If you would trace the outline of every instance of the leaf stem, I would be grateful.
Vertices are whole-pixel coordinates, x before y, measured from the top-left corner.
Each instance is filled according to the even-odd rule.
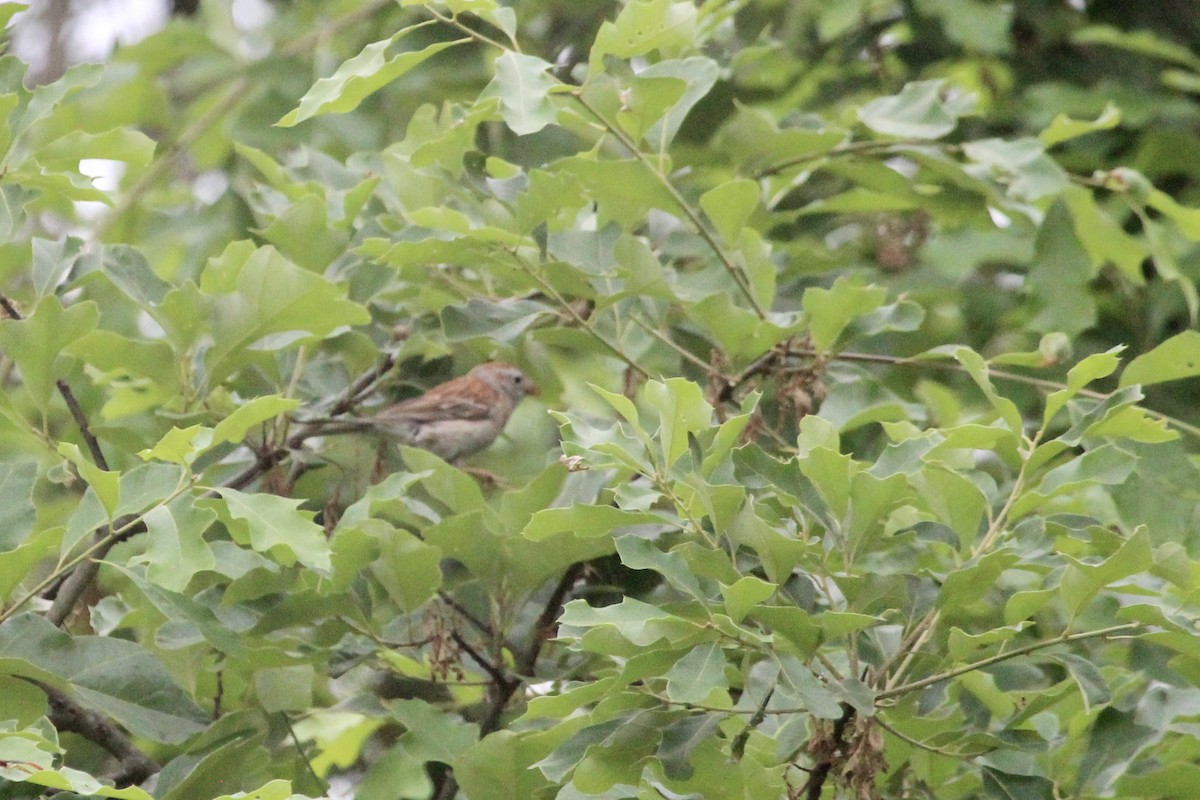
[[[1117,633],[1130,631],[1141,627],[1141,623],[1131,622],[1092,631],[1063,635],[1031,644],[1003,653],[998,654],[960,667],[899,686],[886,689],[876,695],[876,702],[904,695],[985,667],[1063,643],[1106,637]]]
[[[946,362],[881,354],[845,351],[827,355],[833,360],[879,364],[947,372],[965,373],[964,367],[955,362]],[[989,367],[986,372],[989,377],[1033,387],[1045,391],[1061,391],[1071,389],[1065,383]],[[1171,427],[1200,439],[1200,427],[1137,403],[1138,407],[1152,418],[1163,421]],[[1075,395],[1101,401],[1108,399],[1112,394],[1084,388],[1075,390]],[[810,347],[791,347],[788,353],[793,355],[814,356],[822,355],[819,351]]]
[[[457,15],[446,15],[427,5],[423,8],[439,21],[456,28],[465,33],[470,37],[480,42],[491,46],[503,51],[521,52],[518,42],[510,36],[507,32],[503,31],[509,38],[510,44],[506,45],[471,28],[460,21]]]
[[[526,274],[530,276],[546,294],[550,296],[569,317],[579,326],[594,338],[606,349],[621,361],[644,377],[651,378],[651,373],[629,356],[616,344],[609,341],[592,327],[589,320],[581,315],[569,302],[524,259],[514,251],[507,250],[507,252]]]
[[[766,312],[754,295],[748,279],[732,260],[705,224],[700,212],[691,205],[674,184],[651,160],[623,130],[609,120],[585,99],[579,89],[575,88],[571,93],[576,102],[588,112],[639,161],[650,171],[672,198],[696,231],[705,242],[734,282],[760,320],[766,318]]]

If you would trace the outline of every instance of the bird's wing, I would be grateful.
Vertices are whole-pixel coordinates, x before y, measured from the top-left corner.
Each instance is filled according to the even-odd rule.
[[[420,424],[451,419],[468,421],[486,419],[493,413],[497,402],[497,398],[482,396],[479,392],[468,394],[453,390],[452,382],[435,388],[423,395],[401,402],[380,413],[379,417],[393,417],[406,419]]]

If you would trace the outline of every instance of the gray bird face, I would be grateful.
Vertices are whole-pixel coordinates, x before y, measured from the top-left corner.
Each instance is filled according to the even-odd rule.
[[[535,395],[539,392],[530,379],[518,368],[512,365],[495,362],[478,366],[470,372],[505,395],[515,404],[528,395]]]

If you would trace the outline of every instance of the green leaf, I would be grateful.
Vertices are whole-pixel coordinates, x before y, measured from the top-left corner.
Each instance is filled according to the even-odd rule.
[[[723,718],[716,714],[706,714],[689,716],[675,721],[662,729],[661,743],[656,755],[662,764],[664,774],[674,780],[685,780],[692,777],[695,772],[693,757],[696,751],[706,745],[710,745]]]
[[[174,681],[160,662],[138,644],[122,639],[92,636],[69,636],[35,614],[23,613],[0,624],[0,672],[44,681],[73,695],[83,704],[110,716],[135,734],[162,743],[180,743],[204,728],[209,718]]]
[[[1047,423],[1064,407],[1068,400],[1077,395],[1080,389],[1094,381],[1106,377],[1116,371],[1120,363],[1119,354],[1125,346],[1119,346],[1102,353],[1095,353],[1083,359],[1068,371],[1067,382],[1067,389],[1052,393],[1048,396],[1044,413],[1044,423]]]
[[[215,612],[187,595],[160,587],[148,581],[139,570],[126,568],[120,565],[112,565],[134,583],[150,603],[174,626],[192,628],[212,647],[234,659],[245,659],[248,654],[248,648],[240,635],[243,631],[234,629],[229,620],[219,618]]]
[[[735,583],[728,586],[722,584],[720,588],[725,605],[726,612],[734,622],[740,622],[756,607],[771,597],[778,588],[775,584],[763,580],[754,576],[744,576]]]
[[[881,306],[886,298],[886,290],[881,287],[864,286],[849,278],[841,277],[836,280],[829,290],[816,287],[809,288],[804,293],[803,304],[814,346],[823,351],[831,350],[842,333],[854,318],[868,314]]]
[[[688,438],[711,427],[713,411],[712,406],[704,399],[703,392],[697,384],[682,378],[670,378],[665,382],[649,381],[644,388],[645,401],[658,411],[660,420],[659,437],[665,458],[664,466],[669,467],[675,463],[688,448]]]
[[[1185,45],[1173,42],[1159,36],[1149,30],[1128,31],[1106,25],[1093,25],[1078,29],[1070,36],[1072,43],[1086,45],[1104,45],[1145,55],[1189,67],[1200,72],[1200,57]]]
[[[667,682],[666,693],[673,701],[681,703],[693,703],[705,701],[713,691],[728,687],[724,674],[725,668],[725,655],[722,649],[714,643],[709,643],[691,650],[668,671],[665,676]]]
[[[38,475],[38,464],[31,462],[9,463],[0,464],[0,553],[16,547],[26,540],[33,528],[37,513],[32,494]]]
[[[1047,147],[1051,147],[1062,142],[1100,130],[1106,130],[1114,128],[1121,122],[1120,110],[1111,102],[1107,102],[1103,111],[1093,120],[1076,120],[1061,112],[1039,135],[1040,141]]]
[[[695,624],[657,607],[626,596],[620,604],[593,608],[581,600],[575,600],[565,605],[559,620],[561,637],[580,636],[582,632],[571,632],[576,628],[582,629],[601,627],[608,628],[638,647],[646,647],[664,639],[675,642],[694,634],[697,629]]]
[[[616,538],[616,549],[622,564],[631,569],[648,569],[659,573],[674,587],[698,599],[704,596],[696,577],[692,573],[688,563],[682,555],[674,551],[666,552],[659,549],[653,542],[635,535],[629,535]]]
[[[707,96],[720,76],[720,67],[713,59],[693,56],[685,59],[671,59],[652,64],[636,73],[639,79],[650,80],[683,80],[685,87],[682,96],[671,102],[664,115],[657,118],[644,133],[644,138],[656,152],[664,153],[675,138],[694,106]]]
[[[754,358],[794,333],[803,330],[804,324],[798,315],[777,315],[776,319],[789,324],[779,324],[761,319],[749,309],[736,305],[728,292],[722,291],[685,306],[685,313],[730,356],[742,358]]]
[[[212,443],[212,429],[198,425],[194,425],[184,429],[174,427],[169,431],[152,447],[139,452],[139,456],[145,460],[159,460],[186,466],[190,466],[200,452],[208,448]]]
[[[473,797],[486,797],[490,800],[527,800],[538,795],[548,782],[540,771],[531,768],[541,755],[529,738],[507,730],[500,730],[475,743],[456,759],[454,773],[456,780],[467,795]]]
[[[598,222],[601,228],[613,221],[627,231],[641,224],[651,208],[671,211],[677,208],[676,201],[662,183],[642,162],[633,159],[600,161],[584,156],[575,156],[558,161],[555,165],[559,173],[576,179],[588,197],[596,202],[600,212]]]
[[[63,373],[58,364],[63,349],[96,327],[99,317],[99,308],[95,302],[81,302],[64,309],[58,297],[48,296],[38,303],[31,315],[22,320],[0,319],[0,348],[20,369],[22,382],[39,408],[45,409],[49,402],[56,377]]]
[[[23,543],[19,545],[12,544],[0,547],[0,601],[4,601],[11,597],[13,591],[31,575],[31,570],[39,563],[55,554],[59,551],[63,529],[59,527],[45,530],[24,539]]]
[[[345,289],[290,263],[271,247],[255,248],[251,242],[231,243],[220,256],[209,263],[202,276],[201,289],[213,297],[210,326],[216,341],[205,356],[210,382],[219,382],[249,361],[252,351],[270,351],[288,348],[371,320],[364,307],[343,297]]]
[[[994,800],[1055,800],[1056,793],[1054,784],[1044,777],[1034,775],[1012,774],[987,767],[982,769],[982,781],[985,795]]]
[[[1023,430],[1020,412],[1013,401],[997,393],[988,374],[987,365],[981,356],[970,348],[960,347],[954,349],[954,356],[980,388],[1011,432],[1018,433]]]
[[[146,563],[146,580],[174,592],[182,592],[196,573],[215,567],[215,557],[202,535],[217,518],[211,510],[195,507],[192,497],[184,495],[167,506],[156,506],[142,517],[147,529],[147,545],[145,551],[133,561]]]
[[[423,487],[435,498],[457,513],[463,513],[485,509],[484,498],[477,481],[447,463],[432,453],[418,448],[402,446],[400,452],[405,463],[412,471],[420,473],[419,479]]]
[[[1170,381],[1194,377],[1200,374],[1200,333],[1188,330],[1169,338],[1150,351],[1139,356],[1127,365],[1121,375],[1119,383],[1122,387],[1137,384],[1144,386]]]
[[[1136,456],[1124,449],[1110,443],[1087,451],[1082,455],[1048,471],[1036,487],[1020,497],[1013,505],[1010,514],[1015,520],[1043,506],[1051,498],[1094,485],[1120,485],[1126,481],[1136,465]]]
[[[93,86],[102,78],[102,65],[94,63],[72,65],[58,80],[43,84],[33,89],[27,102],[13,112],[9,118],[12,134],[13,145],[4,162],[10,167],[25,160],[38,144],[36,136],[27,136],[37,123],[45,122],[65,105],[64,101],[86,88]]]
[[[1000,549],[985,554],[947,575],[938,594],[937,604],[943,608],[962,608],[979,601],[994,589],[998,579],[1003,572],[1019,561],[1019,556],[1008,549]]]
[[[1177,762],[1170,762],[1144,772],[1134,773],[1128,772],[1119,777],[1116,782],[1117,796],[1136,797],[1147,797],[1152,796],[1174,800],[1186,800],[1195,796],[1200,790],[1200,766],[1191,763]]]
[[[784,655],[778,659],[781,668],[777,690],[777,694],[794,697],[815,717],[826,719],[839,719],[843,713],[840,705],[833,693],[821,682],[813,672],[796,658],[789,655]]]
[[[1143,526],[1123,543],[1119,550],[1099,564],[1088,564],[1072,558],[1062,576],[1060,590],[1063,600],[1072,616],[1079,616],[1100,590],[1128,577],[1147,571],[1153,566],[1154,560],[1147,531]]]
[[[102,469],[94,464],[88,456],[84,456],[78,446],[67,442],[61,442],[56,451],[73,464],[81,477],[85,480],[99,499],[104,507],[109,519],[113,519],[114,512],[120,501],[120,473]]]
[[[1146,280],[1141,271],[1141,263],[1150,254],[1145,244],[1126,232],[1119,223],[1097,205],[1095,195],[1081,187],[1070,187],[1062,195],[1072,213],[1076,235],[1085,248],[1096,270],[1107,263],[1113,263],[1120,269],[1123,276],[1137,285],[1142,285]]]
[[[394,700],[389,706],[390,712],[407,730],[400,740],[414,756],[423,760],[455,765],[460,755],[474,744],[479,737],[477,725],[462,722],[419,699]]]
[[[616,121],[634,141],[641,142],[648,131],[683,95],[687,88],[687,81],[674,77],[647,77],[643,75],[635,75],[628,79],[626,87],[620,90],[621,105],[615,116]],[[661,151],[660,143],[651,140],[648,145]]]
[[[812,620],[812,616],[802,609],[792,606],[767,606],[761,605],[754,608],[748,616],[764,624],[794,648],[794,652],[802,658],[810,658],[821,642],[821,630]]]
[[[917,0],[915,7],[921,15],[937,17],[947,37],[970,51],[997,54],[1008,53],[1011,49],[1011,33],[1014,11],[1012,6],[975,0]]]
[[[299,105],[275,124],[281,127],[291,127],[313,117],[330,113],[344,113],[354,110],[369,95],[397,79],[429,58],[444,50],[471,41],[466,39],[434,43],[418,51],[405,52],[389,58],[385,55],[392,45],[410,32],[429,23],[424,23],[403,29],[390,38],[367,45],[358,55],[341,64],[332,76],[317,81],[301,99]]]
[[[1008,193],[1019,200],[1035,201],[1061,192],[1069,186],[1068,176],[1055,160],[1045,153],[1045,147],[1041,141],[1033,138],[1023,138],[1012,141],[989,139],[964,143],[963,152],[971,159],[987,168],[994,177],[1008,184]]]
[[[947,638],[947,649],[951,658],[957,661],[962,662],[978,657],[978,652],[984,648],[1000,643],[1011,641],[1033,623],[1027,621],[1022,621],[1017,624],[1000,627],[975,635],[968,634],[956,627],[951,629]]]
[[[320,272],[345,251],[350,238],[346,233],[331,226],[326,198],[313,194],[309,194],[291,203],[261,231],[263,238],[272,244],[286,257],[306,269],[315,272]]]
[[[1150,189],[1145,196],[1146,204],[1174,222],[1179,232],[1192,241],[1200,241],[1200,208],[1187,207],[1180,204],[1168,194],[1158,189]]]
[[[495,76],[481,94],[480,99],[497,97],[501,100],[500,114],[510,129],[518,135],[526,135],[538,132],[556,120],[557,110],[549,95],[556,89],[567,89],[547,73],[553,66],[540,58],[511,51],[504,51],[494,62]]]
[[[595,505],[575,504],[569,507],[544,509],[534,513],[521,531],[522,535],[535,541],[541,541],[569,531],[584,538],[604,536],[626,527],[665,523],[663,518],[651,512],[630,511],[610,505]]]
[[[81,159],[105,159],[123,162],[136,166],[145,166],[153,159],[156,143],[142,132],[126,128],[115,128],[104,132],[96,134],[79,131],[72,131],[38,148],[33,155],[41,166],[53,170],[71,171],[77,168]]]
[[[538,696],[530,699],[526,712],[520,719],[529,720],[549,717],[563,719],[584,706],[589,705],[607,695],[617,683],[616,678],[606,678],[597,680],[564,685],[558,694]]]
[[[870,101],[859,108],[857,114],[860,121],[876,132],[901,138],[922,139],[937,139],[951,132],[956,127],[958,114],[956,109],[941,98],[945,81],[939,80],[909,82],[898,95],[880,97]]]
[[[759,198],[758,184],[751,180],[738,179],[721,184],[702,195],[699,202],[706,215],[712,220],[718,231],[726,241],[736,241],[739,232],[756,209]]]
[[[213,429],[211,446],[226,442],[240,443],[252,427],[297,408],[301,403],[297,400],[276,395],[264,395],[255,398],[237,408]]]
[[[635,0],[624,6],[614,21],[602,23],[594,39],[589,56],[589,71],[593,74],[603,73],[604,56],[609,55],[626,58],[656,51],[666,55],[671,55],[692,45],[697,21],[697,9],[693,4],[668,0]]]
[[[303,711],[311,708],[313,701],[312,689],[315,675],[313,665],[300,664],[255,670],[253,678],[255,695],[263,710],[268,713],[292,711]]]
[[[10,769],[11,775],[7,776],[0,775],[14,781],[22,781],[56,790],[56,794],[60,792],[72,793],[76,796],[115,798],[119,800],[151,800],[152,796],[137,786],[129,786],[118,789],[103,783],[94,777],[79,770],[64,766],[57,769],[48,764],[37,771],[31,773],[14,767]],[[19,762],[27,759],[16,758],[17,753],[0,752],[0,760],[10,760]]]
[[[286,566],[296,561],[311,569],[327,574],[331,566],[329,545],[322,529],[312,521],[310,513],[298,511],[302,501],[266,494],[247,494],[231,488],[217,488],[217,492],[225,502],[217,510],[227,512],[235,539],[242,543],[249,543],[255,550],[271,557]]]
[[[370,571],[386,589],[390,598],[407,612],[412,613],[432,597],[442,585],[442,573],[440,565],[442,550],[425,543],[408,532],[393,529],[392,533],[382,539],[378,557],[370,566]]]

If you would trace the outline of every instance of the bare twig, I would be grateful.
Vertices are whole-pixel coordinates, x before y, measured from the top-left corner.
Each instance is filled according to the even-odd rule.
[[[0,295],[0,309],[3,309],[8,318],[16,320],[21,320],[23,317],[7,297]]]
[[[56,385],[81,433],[94,463],[102,470],[109,471],[109,466],[96,438],[92,432],[87,418],[67,382],[63,379],[57,379]]]
[[[904,695],[979,669],[1063,643],[1110,636],[1115,634],[1129,632],[1141,627],[1141,623],[1131,622],[1092,631],[1063,635],[1031,644],[970,663],[957,668],[906,684],[881,691],[876,696],[876,702]]]

